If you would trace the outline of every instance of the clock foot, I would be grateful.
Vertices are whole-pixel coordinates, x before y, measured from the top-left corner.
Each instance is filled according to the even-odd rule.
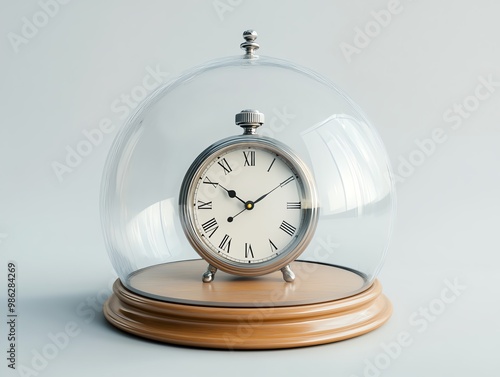
[[[217,273],[217,268],[209,264],[207,270],[203,275],[202,279],[204,283],[207,283],[212,282],[215,276],[216,271]]]
[[[283,275],[283,279],[287,282],[293,282],[295,279],[295,275],[293,271],[291,269],[290,265],[287,265],[281,269],[281,271]]]

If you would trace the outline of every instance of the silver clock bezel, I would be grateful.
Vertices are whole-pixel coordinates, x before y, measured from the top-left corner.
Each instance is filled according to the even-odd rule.
[[[225,138],[213,144],[200,153],[188,169],[181,185],[179,200],[179,208],[180,220],[185,234],[188,240],[197,253],[211,265],[219,269],[232,274],[244,276],[257,276],[276,271],[284,267],[294,260],[306,249],[312,238],[317,225],[319,209],[315,184],[311,173],[303,161],[286,145],[274,139],[256,134],[252,135],[241,135]],[[278,256],[262,262],[250,263],[236,262],[217,255],[204,241],[195,224],[194,208],[193,203],[199,178],[215,156],[234,149],[255,147],[277,154],[301,178],[297,180],[300,190],[302,207],[301,212],[301,225],[296,236]]]

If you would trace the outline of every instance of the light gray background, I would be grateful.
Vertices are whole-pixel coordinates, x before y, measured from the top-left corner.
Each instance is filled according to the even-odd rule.
[[[482,79],[500,82],[500,5],[496,0],[460,1],[401,0],[396,7],[393,1],[251,1],[247,0],[165,1],[73,1],[61,6],[38,31],[15,51],[8,35],[22,35],[23,17],[33,21],[42,8],[37,1],[2,1],[0,15],[0,100],[1,108],[0,161],[0,260],[1,322],[5,324],[6,264],[9,259],[18,263],[18,364],[34,369],[33,356],[51,346],[50,334],[61,333],[69,323],[78,326],[79,333],[45,365],[38,364],[37,375],[44,376],[134,375],[267,375],[287,371],[289,375],[384,376],[461,376],[493,374],[500,347],[499,308],[499,242],[500,84],[475,91]],[[89,306],[106,295],[114,276],[103,243],[99,220],[98,202],[101,173],[109,147],[124,120],[111,109],[111,103],[140,84],[150,66],[175,76],[190,67],[216,57],[239,54],[240,33],[249,27],[258,30],[263,54],[288,59],[311,68],[334,81],[358,102],[378,128],[397,174],[407,176],[398,181],[398,219],[386,264],[379,278],[395,307],[391,320],[379,330],[358,338],[334,344],[303,349],[263,352],[225,352],[172,347],[128,336],[107,326],[98,307]],[[82,131],[97,128],[103,118],[111,119],[116,128],[61,181],[52,170],[54,162],[64,163],[67,146],[73,147],[84,138]],[[371,42],[347,59],[341,48],[343,43],[355,46],[356,28],[372,30]],[[404,332],[412,342],[388,360],[384,348]],[[392,6],[399,11],[377,31],[373,13]],[[440,141],[428,155],[421,154],[416,143],[435,134],[441,134]],[[453,282],[463,287],[454,301],[443,305],[440,293]],[[454,105],[464,103],[473,110],[453,121],[443,119]],[[418,308],[429,308],[436,313],[432,320],[423,320]],[[7,350],[6,327],[2,325],[0,354]],[[15,375],[1,356],[1,375]],[[379,373],[365,366],[378,362],[386,368]],[[400,161],[411,159],[418,165],[411,170]]]

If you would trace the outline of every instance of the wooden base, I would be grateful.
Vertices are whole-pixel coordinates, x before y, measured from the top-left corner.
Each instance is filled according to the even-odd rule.
[[[387,321],[392,312],[392,305],[382,293],[380,282],[376,281],[368,288],[347,298],[339,298],[362,287],[363,279],[356,273],[332,266],[306,262],[294,262],[292,266],[297,278],[294,283],[283,282],[280,272],[256,278],[239,278],[219,272],[213,283],[202,283],[201,274],[207,264],[202,261],[186,261],[155,266],[139,271],[130,277],[127,283],[132,289],[126,289],[118,279],[113,286],[114,293],[104,305],[104,313],[107,320],[116,327],[133,334],[163,342],[188,346],[227,349],[265,349],[288,348],[315,345],[338,341],[361,335],[377,328]]]

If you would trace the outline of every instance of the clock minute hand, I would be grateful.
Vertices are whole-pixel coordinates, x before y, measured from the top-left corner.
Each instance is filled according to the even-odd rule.
[[[265,194],[263,195],[253,202],[254,205],[266,197],[274,191],[279,188],[284,186],[290,182],[294,179],[294,176],[291,176],[282,182],[274,188]]]
[[[263,195],[256,200],[254,201],[254,205],[255,204],[262,200],[263,199],[275,190],[280,187],[279,185],[267,193]]]

